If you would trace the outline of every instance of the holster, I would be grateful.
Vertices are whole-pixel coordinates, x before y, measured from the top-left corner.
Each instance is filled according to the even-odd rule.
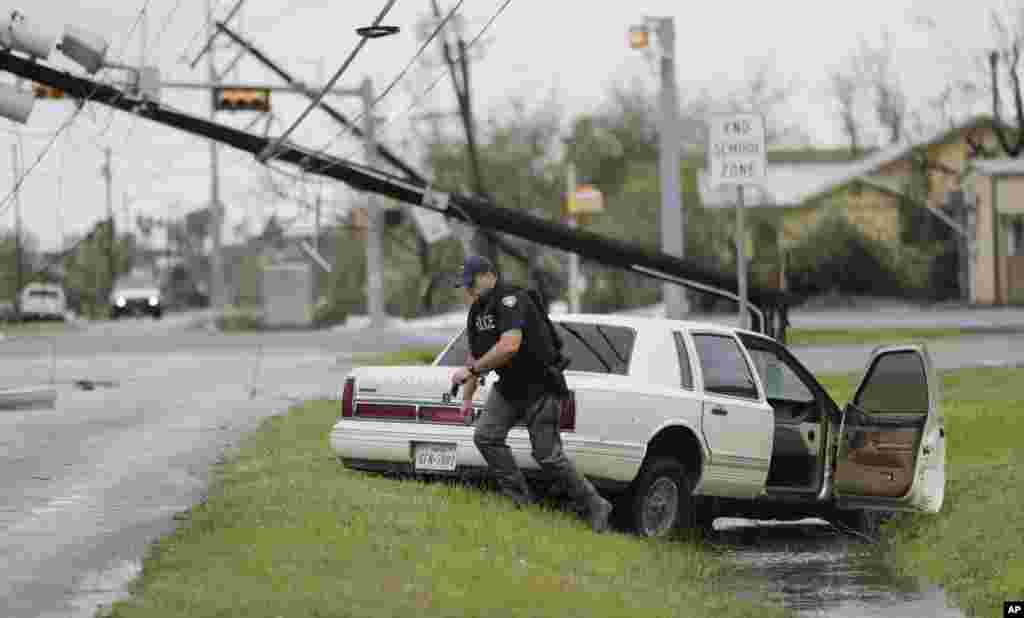
[[[545,376],[547,385],[550,393],[557,397],[561,398],[568,397],[570,393],[567,382],[564,375],[564,370],[571,362],[568,356],[560,355],[553,363],[545,367]]]

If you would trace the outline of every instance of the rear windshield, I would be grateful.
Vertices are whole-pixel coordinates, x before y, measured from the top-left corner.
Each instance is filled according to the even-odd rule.
[[[568,370],[621,375],[627,375],[636,334],[632,328],[600,324],[569,322],[553,322],[564,343],[564,352],[571,360]],[[469,352],[468,341],[464,330],[437,363],[442,366],[460,366],[466,363]]]
[[[28,297],[47,298],[59,298],[59,293],[52,290],[34,289],[28,291]]]

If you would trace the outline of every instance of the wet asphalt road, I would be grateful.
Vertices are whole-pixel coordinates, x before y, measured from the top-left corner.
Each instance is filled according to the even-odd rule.
[[[375,331],[223,335],[186,329],[188,320],[171,315],[160,322],[141,320],[91,325],[82,332],[46,338],[0,340],[0,387],[49,382],[52,371],[60,394],[56,411],[0,412],[0,614],[6,618],[92,616],[95,608],[122,594],[124,584],[136,575],[149,544],[173,529],[175,513],[188,509],[202,497],[210,465],[231,445],[269,416],[285,412],[290,404],[313,397],[336,397],[353,353],[392,350],[409,344],[441,345],[451,332]],[[979,365],[1024,363],[1024,335],[985,335],[928,345],[939,368]],[[796,353],[813,371],[860,371],[872,346],[845,346],[833,348],[799,348]],[[768,549],[757,549],[748,571],[761,580],[776,578],[793,558]],[[912,607],[898,602],[888,615],[905,615]],[[95,390],[80,390],[75,381],[92,380]],[[802,532],[781,542],[800,545]],[[847,561],[856,573],[872,567]],[[856,613],[856,605],[826,602],[825,607],[842,605]],[[934,597],[935,589],[924,587],[922,595]],[[751,553],[737,552],[739,564]],[[842,558],[831,557],[831,564],[842,566]],[[836,555],[855,556],[843,548]]]
[[[187,331],[172,318],[159,322],[141,320],[92,325],[83,332],[56,337],[56,364],[51,359],[51,339],[8,339],[0,343],[0,387],[48,382],[54,368],[59,396],[57,410],[0,412],[0,615],[5,618],[92,616],[98,604],[108,603],[137,572],[148,545],[173,528],[173,515],[190,507],[202,498],[209,468],[227,448],[269,416],[285,412],[291,404],[313,397],[336,397],[353,353],[396,349],[409,344],[441,344],[448,335],[401,333],[283,333],[252,335],[224,335]],[[83,390],[74,384],[82,379],[93,382],[94,390]]]

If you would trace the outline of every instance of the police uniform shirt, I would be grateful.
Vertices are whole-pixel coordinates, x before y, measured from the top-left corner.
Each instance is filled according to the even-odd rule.
[[[545,342],[539,334],[542,326],[541,317],[529,296],[524,290],[500,284],[474,302],[469,311],[467,328],[471,354],[476,359],[481,359],[496,344],[504,332],[519,329],[522,333],[522,340],[518,351],[507,364],[495,370],[501,379],[494,386],[507,401],[519,403],[532,401],[543,392],[543,365],[540,360]]]

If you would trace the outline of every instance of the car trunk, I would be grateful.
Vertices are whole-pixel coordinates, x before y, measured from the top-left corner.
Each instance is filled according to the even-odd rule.
[[[345,382],[342,394],[342,418],[348,419],[435,424],[464,424],[466,420],[460,409],[463,398],[463,390],[451,396],[451,376],[456,368],[445,366],[413,367],[363,367],[352,372]],[[473,403],[477,413],[481,412],[497,376],[487,375],[484,384],[474,393]],[[574,397],[562,403],[561,428],[570,431],[575,429],[575,406]]]

